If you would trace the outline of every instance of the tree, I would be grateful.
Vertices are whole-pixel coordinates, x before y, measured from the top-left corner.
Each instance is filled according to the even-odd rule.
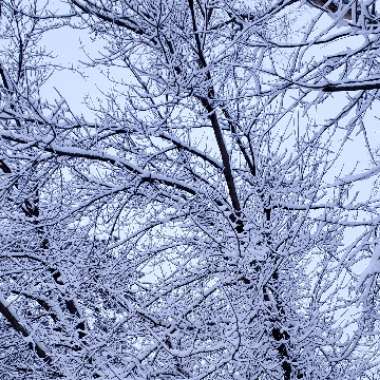
[[[4,60],[0,65],[2,111],[0,115],[1,173],[0,292],[2,377],[13,379],[69,378],[74,379],[369,379],[378,370],[377,253],[378,198],[375,185],[369,198],[360,201],[354,192],[357,181],[378,175],[376,152],[367,136],[368,112],[378,94],[364,87],[344,99],[334,92],[357,90],[360,80],[374,77],[376,35],[366,35],[363,29],[338,29],[334,17],[326,35],[316,34],[320,25],[303,32],[287,22],[298,15],[298,4],[291,0],[254,7],[242,1],[207,0],[167,1],[63,1],[61,11],[49,9],[45,4],[3,0]],[[45,100],[40,92],[55,67],[49,64],[49,56],[40,49],[39,38],[54,28],[84,28],[105,47],[99,57],[91,57],[88,66],[108,69],[107,78],[115,86],[98,104],[87,103],[95,115],[91,121],[74,113],[65,99]],[[337,171],[345,146],[356,127],[361,129],[374,169],[342,178]],[[321,45],[327,47],[342,39],[357,42],[354,30],[365,39],[365,44],[324,57],[311,54]],[[313,113],[312,107],[321,108],[333,100],[341,102],[341,108],[328,120]],[[358,266],[370,259],[370,266],[358,278]],[[346,243],[350,229],[355,231],[353,243]],[[291,40],[302,35],[302,43]]]

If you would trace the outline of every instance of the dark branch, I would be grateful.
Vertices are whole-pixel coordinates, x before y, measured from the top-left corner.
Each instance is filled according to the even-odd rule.
[[[371,80],[359,81],[350,83],[334,84],[329,84],[323,87],[323,91],[329,93],[335,92],[352,91],[360,91],[375,90],[379,90],[380,88],[380,83],[378,78],[377,78],[373,80]]]

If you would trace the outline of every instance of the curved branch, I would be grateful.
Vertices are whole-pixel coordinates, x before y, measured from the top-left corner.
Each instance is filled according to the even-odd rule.
[[[189,184],[183,182],[167,176],[145,171],[132,163],[119,157],[114,156],[106,153],[71,147],[64,146],[45,141],[31,139],[23,135],[4,132],[0,132],[0,137],[13,142],[21,144],[26,144],[46,152],[52,153],[58,156],[62,156],[87,159],[102,162],[104,162],[122,167],[134,174],[138,175],[143,182],[159,183],[187,192],[188,194],[195,195],[197,194],[197,190]]]

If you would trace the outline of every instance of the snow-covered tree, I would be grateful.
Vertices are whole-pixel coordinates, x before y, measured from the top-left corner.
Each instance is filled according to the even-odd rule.
[[[1,2],[0,121],[0,335],[0,376],[5,379],[258,379],[372,379],[378,371],[378,224],[379,202],[375,178],[380,173],[374,129],[377,121],[371,110],[377,103],[377,32],[320,3],[322,13],[314,6],[293,1],[265,2],[222,0],[92,0],[69,0],[49,3],[13,0]],[[67,98],[45,99],[41,91],[61,67],[53,65],[41,39],[55,30],[64,38],[67,28],[85,32],[102,47],[99,53],[86,46],[89,60],[78,69],[102,71],[110,89],[87,99],[88,118],[74,113]],[[356,151],[366,150],[372,168],[346,173],[341,167],[354,139]],[[357,185],[364,180],[371,188],[367,195]]]

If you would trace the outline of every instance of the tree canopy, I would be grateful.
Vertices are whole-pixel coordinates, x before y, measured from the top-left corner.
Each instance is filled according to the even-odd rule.
[[[3,379],[215,380],[378,379],[379,363],[379,180],[380,168],[377,106],[380,86],[376,2],[332,2],[213,0],[2,0],[0,10],[0,375]],[[70,34],[85,36],[83,48],[87,58],[63,65],[54,57]],[[94,74],[102,78],[77,108],[72,105],[82,79]],[[71,90],[64,97],[57,75],[63,72]]]

